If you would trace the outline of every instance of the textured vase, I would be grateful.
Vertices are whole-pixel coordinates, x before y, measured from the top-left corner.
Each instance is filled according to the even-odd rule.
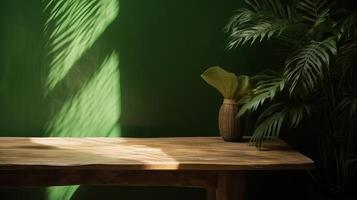
[[[225,141],[234,142],[240,141],[242,139],[242,135],[241,135],[239,126],[239,122],[236,116],[238,112],[238,104],[236,100],[234,99],[224,99],[224,100],[219,112],[219,128],[220,134]]]

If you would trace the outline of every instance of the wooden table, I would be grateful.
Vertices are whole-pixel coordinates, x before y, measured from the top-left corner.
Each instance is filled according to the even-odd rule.
[[[265,150],[260,151],[246,143],[228,143],[217,137],[152,138],[148,139],[120,138],[16,138],[2,137],[0,141],[0,187],[28,187],[74,185],[114,185],[137,186],[172,186],[205,188],[207,192],[207,199],[228,200],[243,199],[245,175],[244,171],[251,170],[308,170],[314,167],[312,160],[288,147],[282,140],[267,141]]]

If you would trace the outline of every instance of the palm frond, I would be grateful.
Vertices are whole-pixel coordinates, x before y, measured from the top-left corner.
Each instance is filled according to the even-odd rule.
[[[345,97],[339,105],[339,107],[338,107],[341,111],[345,112],[349,112],[350,114],[350,116],[357,116],[357,97],[355,96],[351,96],[349,97]]]
[[[277,103],[272,105],[263,112],[260,116],[258,124],[251,138],[250,142],[255,143],[260,149],[263,139],[266,139],[278,137],[279,134],[284,121],[286,117],[286,114],[280,103]]]
[[[288,107],[287,111],[288,115],[288,124],[289,128],[296,128],[300,123],[304,117],[304,116],[308,116],[311,115],[311,109],[310,105],[302,103],[291,103],[287,105],[289,106]]]
[[[345,43],[340,46],[338,52],[339,50],[339,53],[336,60],[338,60],[336,61],[344,67],[344,68],[349,67],[352,65],[354,59],[356,58],[357,54],[357,35],[356,37],[350,38],[350,39],[345,41]]]
[[[303,19],[308,21],[315,24],[314,25],[314,26],[318,26],[319,24],[323,23],[330,14],[329,4],[327,0],[300,0],[296,1],[295,7]]]
[[[335,111],[336,115],[339,119],[339,120],[343,122],[344,126],[343,128],[346,128],[348,131],[356,134],[355,131],[357,131],[357,98],[356,94],[347,94],[342,100],[337,107]]]
[[[302,88],[307,91],[312,91],[318,82],[323,76],[324,67],[328,68],[330,61],[330,54],[336,54],[337,50],[335,38],[331,37],[321,42],[314,41],[310,44],[296,51],[295,55],[286,60],[284,76],[286,78],[289,89],[291,95],[299,84]]]
[[[260,146],[259,142],[264,139],[275,138],[279,136],[281,129],[284,124],[288,125],[291,127],[296,127],[301,121],[305,113],[308,109],[307,105],[299,104],[293,104],[275,103],[266,109],[260,116],[258,120],[258,124],[255,130],[251,141],[256,143]]]
[[[276,138],[278,137],[284,124],[290,127],[290,128],[298,126],[302,120],[304,115],[310,113],[310,109],[308,105],[304,104],[277,103],[275,103],[270,106],[262,113],[258,119],[257,126],[255,130],[251,139],[251,142],[256,144],[259,147],[261,147],[261,144],[264,139]]]
[[[257,18],[258,13],[250,9],[246,8],[241,8],[237,10],[236,9],[236,14],[232,16],[228,23],[227,24],[224,29],[227,33],[235,28],[240,27],[240,26]]]
[[[280,18],[290,18],[291,16],[291,10],[289,5],[284,3],[280,0],[246,0],[245,2],[252,7],[253,10],[257,12],[263,12],[276,16]]]
[[[250,5],[252,9],[245,8],[239,9],[235,15],[231,18],[225,29],[229,34],[229,41],[228,48],[231,49],[249,42],[252,44],[257,41],[262,41],[265,39],[269,39],[273,36],[278,36],[288,28],[291,23],[290,19],[291,15],[290,7],[282,3],[278,0],[263,0],[259,1],[253,0],[247,0],[246,3]]]
[[[230,41],[227,48],[231,49],[235,48],[240,45],[243,45],[249,42],[251,44],[255,43],[257,41],[261,42],[265,39],[268,40],[273,36],[278,36],[285,30],[289,27],[289,22],[288,20],[278,19],[264,19],[266,20],[262,20],[256,24],[253,24],[244,28],[240,29],[233,29],[230,34],[229,39]]]
[[[248,111],[256,111],[260,106],[264,105],[265,102],[272,101],[279,92],[283,91],[285,83],[285,81],[279,75],[275,74],[271,75],[267,74],[262,74],[264,75],[260,75],[253,77],[255,78],[252,79],[257,81],[256,86],[252,91],[251,93],[241,100],[241,102],[243,105],[240,110],[238,114],[238,116],[242,116],[244,114]]]
[[[352,13],[346,17],[337,24],[339,37],[347,36],[345,37],[348,38],[353,37],[357,32],[357,13]]]

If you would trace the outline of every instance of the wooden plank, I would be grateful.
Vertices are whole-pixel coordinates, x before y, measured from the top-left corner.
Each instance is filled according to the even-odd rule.
[[[149,139],[137,138],[0,138],[0,170],[17,170],[22,169],[31,170],[42,169],[103,170],[264,170],[287,169],[310,169],[314,166],[312,160],[297,152],[288,147],[283,141],[279,140],[271,141],[265,144],[266,148],[264,151],[259,151],[253,146],[251,146],[247,143],[232,143],[224,142],[220,137],[183,137],[181,138],[147,138]]]
[[[218,174],[218,181],[216,197],[217,200],[242,200],[244,199],[245,187],[245,173],[242,171],[223,171]]]
[[[206,188],[206,200],[216,200],[216,194],[217,188]]]
[[[97,170],[17,170],[3,171],[0,171],[0,187],[28,187],[55,186],[78,185],[106,185],[129,186],[166,186],[185,187],[208,188],[212,189],[217,187],[217,172],[211,171],[171,171],[119,171]]]

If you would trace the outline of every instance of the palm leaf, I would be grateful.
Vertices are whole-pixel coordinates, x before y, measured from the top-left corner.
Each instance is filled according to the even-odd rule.
[[[283,123],[286,117],[286,114],[280,103],[276,103],[278,104],[273,104],[266,109],[260,116],[258,120],[258,124],[251,138],[251,142],[258,144],[256,145],[260,147],[261,147],[261,143],[263,139],[278,137],[279,134]]]
[[[336,26],[338,30],[337,31],[336,30],[339,41],[343,44],[339,47],[339,53],[337,58],[337,62],[341,64],[342,66],[346,66],[348,67],[352,65],[352,61],[355,57],[357,54],[357,13],[352,13],[338,23]]]
[[[341,102],[338,107],[338,111],[339,109],[341,113],[348,112],[350,117],[352,117],[357,116],[357,97],[355,96],[348,96],[350,97],[345,97]]]
[[[249,42],[252,44],[258,41],[262,41],[265,39],[269,39],[274,36],[278,36],[288,28],[291,23],[289,19],[291,16],[291,12],[289,6],[283,4],[278,0],[265,0],[257,1],[253,0],[249,0],[245,2],[247,2],[253,9],[243,8],[238,10],[236,15],[231,18],[225,29],[229,34],[229,41],[228,48],[231,49]]]
[[[343,128],[347,128],[350,132],[354,132],[357,131],[357,98],[356,93],[352,94],[349,94],[344,97],[338,105],[336,109],[335,108],[335,113],[339,120],[340,121],[342,122],[343,126]]]
[[[289,20],[271,19],[265,19],[267,20],[262,20],[258,23],[256,24],[252,24],[251,26],[243,28],[244,29],[234,29],[230,34],[229,38],[230,42],[229,41],[228,48],[230,49],[234,48],[240,45],[243,45],[249,42],[249,43],[253,44],[257,41],[261,42],[265,39],[268,40],[273,36],[279,36],[284,30],[288,28],[289,24]]]
[[[256,144],[260,148],[262,143],[263,139],[276,138],[278,137],[284,124],[290,127],[290,128],[298,126],[302,120],[305,113],[310,113],[310,107],[304,104],[277,103],[274,103],[264,110],[264,112],[259,116],[256,128],[251,139],[251,142]]]
[[[324,22],[329,15],[330,10],[329,7],[328,1],[324,0],[298,0],[300,1],[296,1],[295,7],[298,11],[301,17],[306,20],[312,23],[314,23],[314,26],[317,26]]]
[[[347,68],[351,66],[353,62],[357,55],[357,36],[355,37],[345,41],[339,48],[339,53],[336,60],[337,60],[337,62],[341,64],[342,67]]]
[[[250,22],[256,18],[258,14],[254,11],[250,9],[246,8],[241,8],[237,10],[235,15],[233,15],[225,27],[225,31],[228,32],[248,22]]]
[[[357,30],[357,13],[353,13],[349,15],[344,19],[340,23],[340,32],[342,35],[346,35],[347,38],[351,37],[356,34]]]
[[[267,74],[262,74],[264,75],[259,75],[254,77],[254,79],[258,81],[257,82],[256,87],[252,90],[251,94],[247,96],[240,101],[243,105],[240,110],[238,114],[238,116],[242,116],[244,114],[248,111],[256,111],[260,106],[264,105],[265,102],[273,100],[277,94],[283,90],[285,82],[284,81],[280,76],[275,74],[271,75]]]
[[[316,42],[314,41],[310,44],[296,51],[295,55],[290,58],[286,60],[284,76],[286,78],[290,93],[291,94],[295,91],[296,87],[301,84],[302,88],[308,91],[312,91],[323,76],[324,67],[328,68],[330,61],[330,54],[336,54],[337,50],[335,38],[331,37],[321,42]]]
[[[257,12],[264,12],[280,18],[290,18],[291,16],[291,10],[289,6],[290,5],[285,4],[280,0],[246,0],[245,2],[249,5],[250,5],[253,10]]]

